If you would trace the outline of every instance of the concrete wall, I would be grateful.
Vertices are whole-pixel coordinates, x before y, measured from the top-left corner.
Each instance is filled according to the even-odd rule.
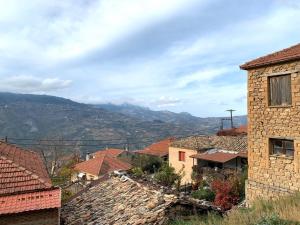
[[[191,177],[193,169],[193,158],[190,158],[191,155],[197,154],[197,152],[196,150],[184,149],[172,147],[169,147],[169,165],[170,165],[175,168],[175,169],[177,173],[181,171],[183,167],[184,175],[184,176],[182,180],[182,184],[187,183],[191,183],[192,181]],[[179,151],[185,152],[185,161],[179,161]],[[197,165],[197,160],[194,160],[194,165]]]
[[[50,209],[46,210],[42,210],[26,212],[16,214],[12,214],[4,215],[0,216],[0,225],[58,225],[60,224],[59,219],[59,209]]]
[[[249,204],[259,197],[268,198],[272,198],[298,190],[300,190],[300,111],[300,61],[288,63],[278,65],[268,66],[263,68],[248,70],[248,148],[249,180],[247,186],[247,199]],[[292,98],[292,106],[269,106],[268,101],[268,76],[275,75],[284,74],[286,73],[291,74]],[[278,156],[274,156],[270,154],[269,138],[284,138],[293,139],[295,152],[294,157]]]

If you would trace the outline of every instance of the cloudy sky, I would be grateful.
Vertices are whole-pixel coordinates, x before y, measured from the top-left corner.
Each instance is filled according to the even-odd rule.
[[[168,110],[176,112],[189,112],[198,116],[224,116],[226,109],[232,108],[237,110],[236,114],[246,114],[246,72],[239,69],[239,64],[262,55],[300,42],[300,3],[296,0],[262,0],[258,1],[246,0],[85,0],[9,0],[0,0],[0,91],[56,95],[87,103],[103,103],[110,102],[119,104],[125,102],[146,106],[156,110]]]

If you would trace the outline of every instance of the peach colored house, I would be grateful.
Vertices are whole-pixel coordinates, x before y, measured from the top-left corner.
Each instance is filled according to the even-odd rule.
[[[172,143],[169,149],[169,165],[175,168],[176,172],[178,173],[182,171],[184,175],[182,181],[183,184],[192,182],[192,178],[191,178],[193,171],[197,172],[204,168],[220,168],[218,169],[227,168],[241,168],[248,162],[246,161],[247,155],[247,136],[194,136],[191,137],[180,139]]]

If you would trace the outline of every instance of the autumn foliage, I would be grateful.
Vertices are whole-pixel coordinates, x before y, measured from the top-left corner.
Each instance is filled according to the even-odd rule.
[[[231,209],[233,205],[236,205],[239,201],[239,194],[233,182],[227,181],[218,180],[214,180],[211,185],[213,192],[214,190],[215,196],[214,204],[222,208],[222,210],[226,210]]]

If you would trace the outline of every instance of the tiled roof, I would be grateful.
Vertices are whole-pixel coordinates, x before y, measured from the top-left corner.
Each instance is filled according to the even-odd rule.
[[[296,44],[298,45],[295,45],[277,52],[255,59],[244,64],[240,66],[240,68],[246,70],[263,66],[281,63],[291,61],[300,59],[300,44]]]
[[[0,195],[13,194],[23,192],[50,188],[52,184],[43,161],[41,157],[38,153],[32,151],[24,150],[16,146],[2,142],[0,142]]]
[[[96,158],[99,154],[107,154],[111,156],[116,157],[122,153],[124,152],[124,150],[118,149],[107,149],[105,150],[101,150],[93,153],[93,154]]]
[[[189,149],[203,151],[214,148],[215,149],[226,150],[230,151],[243,152],[247,151],[247,137],[245,136],[217,136],[213,135],[215,136],[194,136],[181,139],[177,140],[170,145],[173,147]]]
[[[217,135],[220,136],[234,136],[243,135],[247,135],[247,127],[246,125],[242,125],[242,126],[236,128],[226,129],[221,130],[217,132]]]
[[[5,214],[17,213],[22,212],[36,210],[55,208],[57,208],[61,207],[61,201],[60,190],[59,188],[55,188],[55,189],[43,191],[38,191],[30,193],[26,193],[22,194],[5,196],[0,197],[0,215]]]
[[[95,158],[85,161],[82,162],[75,165],[75,170],[82,172],[84,172],[97,176],[106,174],[115,170],[127,170],[131,168],[131,165],[107,154],[102,153],[104,154],[98,154]]]
[[[214,152],[216,153],[206,154],[196,154],[191,156],[191,158],[195,158],[207,161],[211,161],[215,162],[224,163],[236,158],[240,155],[231,153],[218,152]]]
[[[146,224],[150,225],[159,224],[166,224],[168,208],[178,200],[175,195],[165,195],[158,191],[152,190],[147,187],[129,179],[130,180],[123,180],[119,178],[113,177],[94,186],[93,186],[63,206],[61,215],[64,222],[69,225],[88,224],[125,224],[129,225],[138,224]]]
[[[163,140],[153,144],[145,148],[144,150],[136,151],[138,153],[152,155],[160,157],[167,156],[168,154],[170,144],[176,139],[173,138],[170,138]]]

